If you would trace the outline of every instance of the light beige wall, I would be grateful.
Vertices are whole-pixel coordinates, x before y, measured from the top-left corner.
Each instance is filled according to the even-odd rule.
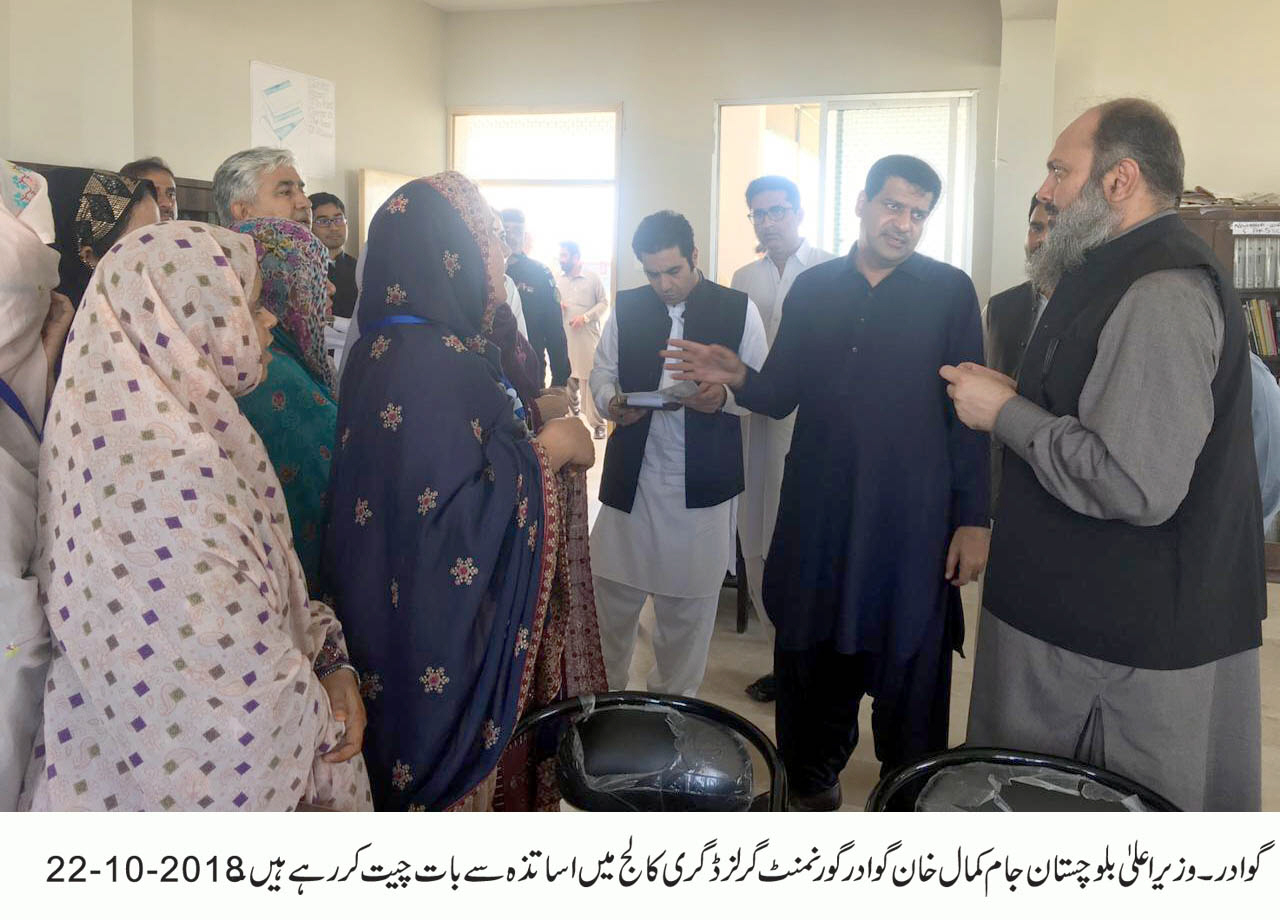
[[[162,155],[181,176],[209,179],[224,157],[250,144],[249,61],[267,62],[334,81],[336,88],[336,177],[308,179],[308,189],[336,191],[356,213],[357,170],[363,167],[419,175],[443,168],[445,122],[441,57],[442,13],[418,0],[221,0],[134,0],[133,32],[136,115],[133,147],[138,155]]]
[[[12,159],[10,147],[10,115],[9,111],[10,85],[10,0],[0,0],[0,157]]]
[[[763,172],[759,166],[761,133],[765,127],[765,108],[746,106],[726,108],[720,126],[721,143],[725,149],[734,149],[734,156],[723,159],[720,165],[719,214],[730,216],[739,216],[737,220],[722,220],[716,242],[717,256],[715,281],[727,285],[737,267],[749,261],[757,241],[753,227],[740,217],[748,209],[742,197],[747,184]],[[705,254],[704,266],[710,278],[710,246],[704,242],[700,250]]]
[[[1221,196],[1280,190],[1280,94],[1274,88],[1271,45],[1280,31],[1280,4],[1273,0],[1167,0],[1157,3],[1124,3],[1111,0],[1059,0],[1056,37],[1055,126],[1058,130],[1090,105],[1112,96],[1143,95],[1166,108],[1181,133],[1187,164],[1187,186],[1203,185]]]
[[[9,64],[5,96],[8,131],[6,157],[48,163],[117,167],[133,154],[133,108],[131,0],[9,0],[7,21]]]
[[[998,123],[997,128],[991,268],[991,292],[997,292],[1025,281],[1024,248],[1030,198],[1045,178],[1045,162],[1053,141],[1053,106],[1055,74],[1055,21],[1043,20],[1005,20],[1003,30]]]
[[[798,99],[818,95],[969,89],[979,90],[974,274],[980,293],[987,292],[990,267],[992,172],[1001,33],[1000,7],[996,0],[895,0],[794,0],[782,8],[770,0],[688,0],[601,7],[498,13],[447,14],[445,20],[446,102],[451,106],[518,105],[530,106],[623,104],[618,242],[621,287],[644,281],[626,245],[641,217],[665,206],[683,211],[693,224],[698,241],[706,248],[710,232],[715,101]],[[503,63],[502,36],[517,37],[521,46],[538,50],[523,67]]]

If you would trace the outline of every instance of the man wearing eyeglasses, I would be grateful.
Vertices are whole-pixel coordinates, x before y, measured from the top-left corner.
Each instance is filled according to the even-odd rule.
[[[736,270],[729,287],[745,293],[756,304],[763,320],[768,344],[772,347],[781,321],[783,303],[795,279],[809,267],[834,259],[834,255],[814,247],[800,236],[799,229],[804,217],[797,184],[785,177],[773,175],[754,179],[746,189],[747,212],[764,255]],[[772,642],[774,629],[765,611],[762,588],[764,562],[776,522],[785,459],[791,443],[795,412],[780,420],[759,413],[743,416],[742,425],[746,485],[739,504],[738,530],[752,603]],[[773,702],[777,693],[772,671],[746,687],[747,695],[760,702]]]
[[[331,260],[329,278],[336,288],[333,300],[333,315],[338,318],[350,319],[356,302],[357,292],[355,273],[357,260],[344,251],[348,231],[344,203],[336,196],[326,192],[318,192],[309,196],[313,217],[313,232],[328,249]]]

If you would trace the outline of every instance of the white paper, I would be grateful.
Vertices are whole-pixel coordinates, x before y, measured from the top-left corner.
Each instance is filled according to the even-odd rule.
[[[631,408],[650,408],[659,409],[674,400],[660,392],[639,392],[622,394],[626,405]]]
[[[331,178],[336,169],[335,134],[335,84],[331,81],[257,61],[250,61],[251,141],[253,146],[285,147],[297,157],[299,172],[305,178]]]

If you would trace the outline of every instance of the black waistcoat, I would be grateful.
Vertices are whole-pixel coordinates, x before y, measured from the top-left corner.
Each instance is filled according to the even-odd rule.
[[[1224,341],[1212,388],[1214,419],[1182,504],[1168,520],[1152,527],[1079,515],[1051,496],[1039,483],[1030,465],[1011,450],[1006,451],[983,603],[995,615],[1021,631],[1071,651],[1123,665],[1151,669],[1178,669],[1200,665],[1259,645],[1265,598],[1260,492],[1252,439],[1250,374],[1245,333],[1238,298],[1211,252],[1175,215],[1167,215],[1121,236],[1091,252],[1082,267],[1063,276],[1026,351],[1019,382],[1019,393],[1058,416],[1078,416],[1078,398],[1095,361],[1101,331],[1125,292],[1140,277],[1159,270],[1200,268],[1210,273],[1224,314]]]
[[[685,410],[685,487],[687,508],[713,507],[738,495],[744,487],[740,418],[734,415]],[[622,392],[656,391],[661,381],[663,361],[657,352],[666,348],[672,321],[667,307],[649,285],[618,293],[615,309],[618,338],[619,387]],[[747,295],[702,279],[688,296],[684,318],[684,338],[706,344],[720,344],[738,352],[745,324]],[[601,503],[628,513],[633,504],[652,417],[651,412],[634,425],[616,427],[608,441],[602,472]]]

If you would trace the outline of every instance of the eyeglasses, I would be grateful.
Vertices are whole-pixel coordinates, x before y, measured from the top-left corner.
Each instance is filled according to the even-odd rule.
[[[791,206],[784,206],[780,205],[771,207],[767,209],[756,209],[748,213],[747,217],[753,224],[760,225],[765,223],[766,218],[772,222],[777,222],[783,220],[788,214],[794,210]]]
[[[340,226],[344,226],[347,221],[345,215],[340,214],[330,217],[314,217],[313,222],[314,226],[323,228]]]

